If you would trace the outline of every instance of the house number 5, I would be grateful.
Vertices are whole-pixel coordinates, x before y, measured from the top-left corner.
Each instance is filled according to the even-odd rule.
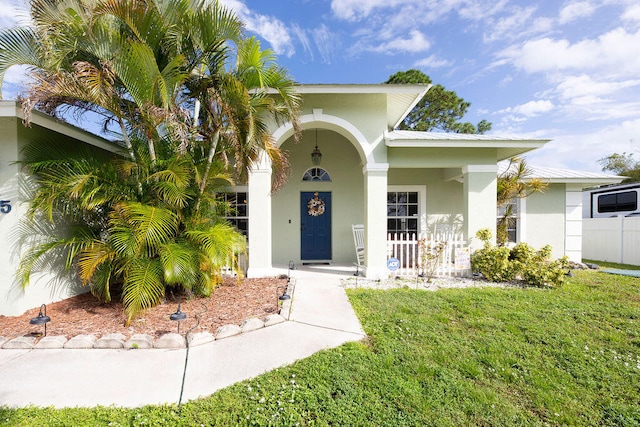
[[[12,207],[9,200],[0,200],[0,212],[5,214],[10,212],[12,208]]]

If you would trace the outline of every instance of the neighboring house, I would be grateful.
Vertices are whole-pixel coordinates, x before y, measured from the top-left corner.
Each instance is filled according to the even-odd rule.
[[[474,248],[481,244],[473,237],[479,229],[490,228],[495,236],[496,220],[496,186],[499,162],[544,146],[549,140],[444,133],[401,131],[395,129],[426,93],[429,85],[303,85],[298,88],[305,102],[300,119],[303,132],[299,143],[294,142],[292,124],[272,128],[274,142],[289,154],[291,173],[287,184],[273,195],[271,191],[272,176],[269,162],[264,160],[254,168],[246,185],[233,188],[225,197],[236,208],[229,220],[248,236],[248,277],[277,275],[277,267],[305,263],[352,264],[356,259],[352,231],[352,224],[364,224],[366,277],[375,279],[387,276],[387,233],[425,233],[444,227],[459,234]],[[567,255],[578,262],[581,258],[581,191],[583,187],[619,182],[618,177],[539,168],[540,177],[551,182],[545,193],[532,195],[522,204],[514,237],[538,247],[550,243],[554,248],[554,256]],[[21,124],[22,111],[16,103],[3,101],[0,105],[2,153],[0,176],[0,228],[7,240],[25,209],[19,209],[18,179],[20,168],[14,163],[19,157],[19,149],[28,141],[46,134],[112,151],[115,147],[105,140],[35,112],[31,129]],[[65,287],[50,288],[45,277],[38,280],[23,293],[10,284],[19,255],[6,249],[0,257],[0,268],[6,280],[0,287],[0,314],[19,314],[27,308],[64,297]],[[13,208],[3,214],[3,199]],[[322,156],[314,164],[313,152]]]
[[[27,207],[23,200],[24,195],[23,191],[27,182],[21,172],[21,166],[16,163],[20,158],[20,151],[29,141],[41,139],[54,139],[72,144],[88,144],[98,150],[112,152],[116,151],[114,144],[70,125],[59,122],[44,114],[33,112],[30,128],[23,125],[23,115],[21,106],[13,101],[0,101],[0,235],[3,239],[3,247],[0,253],[0,315],[20,315],[27,309],[74,295],[82,291],[80,285],[70,286],[51,274],[33,275],[30,286],[23,290],[14,282],[14,274],[20,258],[20,246],[19,241],[22,236],[18,232],[20,220],[26,213]]]

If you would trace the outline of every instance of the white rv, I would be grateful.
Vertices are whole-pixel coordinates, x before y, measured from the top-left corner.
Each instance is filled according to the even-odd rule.
[[[638,202],[640,189],[640,183],[631,183],[633,184],[617,185],[597,188],[583,191],[583,218],[605,218],[621,216],[633,216],[640,215],[640,206]]]

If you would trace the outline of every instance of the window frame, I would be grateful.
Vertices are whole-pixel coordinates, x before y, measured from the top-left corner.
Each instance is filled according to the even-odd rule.
[[[305,171],[302,178],[302,182],[332,182],[331,177],[328,171],[324,168],[317,166],[315,166],[310,168]],[[310,179],[305,179],[310,173],[315,170],[323,171],[323,175],[315,175],[317,176],[310,175],[313,177]],[[316,177],[321,178],[319,179],[315,179]],[[323,179],[326,177],[328,179]]]
[[[418,236],[427,231],[426,210],[427,205],[426,201],[427,193],[426,185],[387,185],[386,198],[387,201],[390,193],[417,193],[418,199],[417,203],[418,211],[416,216],[418,229],[417,230],[417,236]],[[388,226],[389,219],[396,219],[400,217],[396,216],[388,216],[388,206],[386,215],[387,221],[387,236],[390,232]],[[402,216],[399,218],[411,218],[414,216],[410,216]]]
[[[526,208],[526,198],[517,198],[517,197],[512,200],[516,203],[509,203],[515,205],[514,214],[510,217],[515,219],[513,227],[508,227],[508,232],[510,228],[514,230],[515,240],[509,239],[508,243],[512,243],[516,244],[523,241],[526,233],[526,214],[525,216]],[[501,208],[497,208],[496,225],[498,221],[502,217]]]
[[[598,214],[608,214],[606,213],[615,214],[621,212],[625,212],[627,213],[636,211],[638,208],[638,191],[634,190],[630,190],[628,191],[623,191],[612,193],[599,194],[596,198],[596,210]],[[632,203],[623,201],[620,200],[621,196],[631,195],[632,193],[634,200]],[[601,199],[605,199],[608,198],[613,198],[613,203],[606,204],[601,203]],[[601,208],[606,207],[606,210]]]
[[[245,215],[238,215],[236,207],[240,205],[237,203],[230,208],[232,209],[236,209],[235,215],[228,215],[232,212],[225,212],[224,218],[232,225],[242,234],[248,239],[250,230],[249,229],[249,197],[248,186],[238,186],[225,189],[225,191],[221,192],[225,197],[224,201],[228,203],[228,196],[232,194],[236,197],[236,201],[239,193],[245,194],[245,199],[246,203],[240,204],[245,206]],[[239,220],[244,220],[246,225],[246,229],[244,230],[238,227],[237,222]]]

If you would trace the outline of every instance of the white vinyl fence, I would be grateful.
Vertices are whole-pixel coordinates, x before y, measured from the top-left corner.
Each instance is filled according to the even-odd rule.
[[[635,265],[640,265],[640,217],[617,217],[613,218],[583,218],[582,254],[583,258],[587,259],[612,262]]]
[[[469,261],[469,249],[461,236],[447,235],[422,234],[418,236],[414,233],[389,233],[387,239],[387,258],[396,258],[399,262],[399,268],[394,273],[398,276],[416,276],[424,272],[421,262],[421,253],[419,241],[425,239],[423,247],[429,250],[442,243],[446,246],[439,257],[435,262],[437,263],[434,276],[466,276],[470,274]]]

